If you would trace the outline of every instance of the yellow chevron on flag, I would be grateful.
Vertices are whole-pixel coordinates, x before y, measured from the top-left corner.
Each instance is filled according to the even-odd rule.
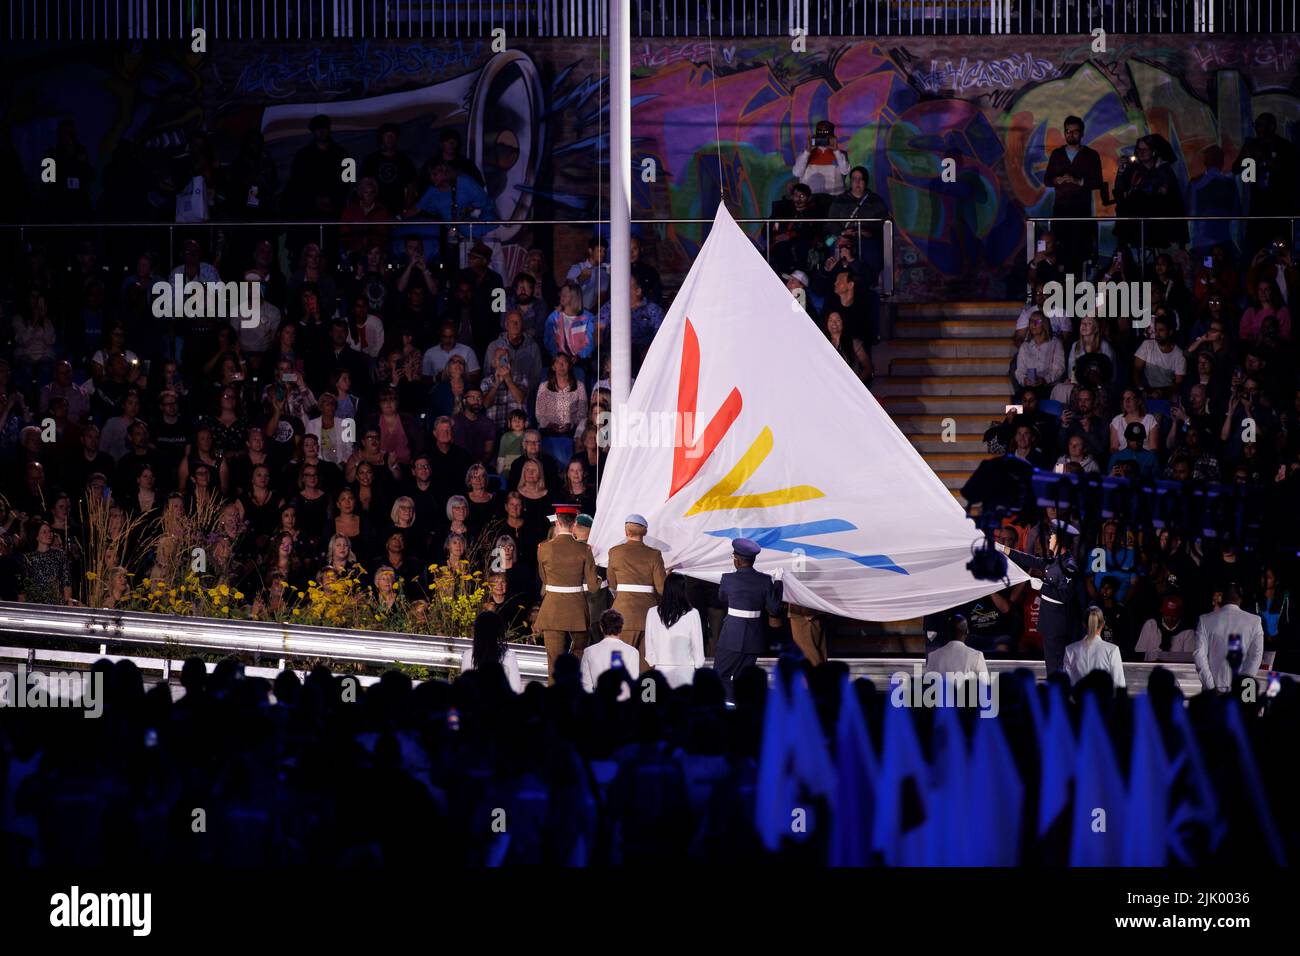
[[[771,427],[765,426],[753,443],[728,474],[685,512],[685,518],[703,512],[730,509],[744,509],[765,508],[777,505],[795,503],[824,497],[824,493],[818,488],[808,485],[801,485],[772,491],[740,495],[735,494],[743,484],[750,479],[770,453],[775,444]]]

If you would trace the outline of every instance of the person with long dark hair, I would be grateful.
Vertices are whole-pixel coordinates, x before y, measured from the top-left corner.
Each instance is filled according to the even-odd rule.
[[[702,622],[699,611],[691,606],[687,594],[686,577],[673,571],[665,578],[662,595],[657,606],[647,613],[645,619],[645,660],[648,666],[660,670],[672,688],[691,683],[696,670],[705,664]]]
[[[462,672],[478,669],[488,664],[499,664],[504,670],[508,684],[513,692],[521,693],[522,685],[517,654],[506,641],[507,632],[505,620],[497,612],[485,611],[478,614],[475,620],[471,647],[463,652],[461,664]]]

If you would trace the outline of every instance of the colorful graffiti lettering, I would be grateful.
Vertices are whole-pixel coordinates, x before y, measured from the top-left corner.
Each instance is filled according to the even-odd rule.
[[[989,88],[1011,89],[1027,81],[1037,81],[1058,75],[1059,71],[1052,63],[1026,52],[1018,56],[989,61],[981,59],[969,61],[963,56],[956,64],[950,59],[943,61],[931,60],[929,72],[913,74],[913,78],[924,91],[932,93],[948,90],[956,92]]]
[[[460,40],[431,44],[384,45],[368,40],[363,40],[334,52],[321,48],[299,53],[261,47],[266,51],[244,66],[235,82],[235,92],[242,94],[255,94],[277,100],[303,96],[306,92],[336,94],[365,91],[395,76],[415,77],[474,66],[484,53],[481,41]]]

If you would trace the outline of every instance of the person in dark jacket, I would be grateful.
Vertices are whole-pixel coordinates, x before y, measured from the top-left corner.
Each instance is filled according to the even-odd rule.
[[[722,680],[729,699],[733,697],[735,677],[745,668],[754,664],[766,647],[766,623],[763,615],[778,615],[782,603],[783,587],[779,578],[755,570],[754,565],[761,548],[750,538],[738,538],[733,541],[733,560],[736,570],[722,576],[719,583],[719,599],[727,606],[727,613],[722,626],[715,653],[715,669]]]
[[[1102,186],[1102,171],[1099,153],[1082,143],[1085,126],[1081,117],[1071,115],[1066,118],[1063,127],[1065,144],[1054,150],[1049,159],[1045,175],[1045,184],[1055,192],[1053,215],[1067,218],[1093,216],[1093,194]],[[1060,247],[1060,258],[1067,272],[1081,277],[1084,261],[1094,258],[1096,253],[1096,228],[1093,222],[1055,222],[1052,227]]]

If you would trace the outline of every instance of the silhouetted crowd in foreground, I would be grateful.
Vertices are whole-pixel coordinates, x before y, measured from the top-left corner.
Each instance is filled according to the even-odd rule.
[[[288,670],[271,682],[248,676],[230,659],[208,674],[198,659],[185,663],[179,700],[165,684],[146,690],[140,671],[128,661],[95,664],[106,679],[103,717],[86,721],[78,710],[0,708],[0,857],[7,866],[179,863],[369,867],[379,865],[639,864],[688,861],[736,864],[765,856],[764,836],[790,861],[911,864],[1268,863],[1296,850],[1295,815],[1280,811],[1287,751],[1297,732],[1297,687],[1287,679],[1276,696],[1247,704],[1237,695],[1203,694],[1185,703],[1169,671],[1156,670],[1143,697],[1115,696],[1105,673],[1091,674],[1070,691],[1059,677],[1037,687],[1023,670],[1000,680],[997,719],[981,718],[975,708],[898,708],[895,688],[849,679],[844,665],[782,662],[774,685],[755,667],[739,674],[733,710],[714,671],[701,668],[691,683],[674,688],[655,670],[634,680],[615,667],[584,693],[576,658],[561,657],[554,686],[530,684],[514,695],[499,664],[485,663],[449,683],[389,672],[367,689],[318,667],[303,680]],[[1085,837],[1094,805],[1107,810],[1111,844]]]

